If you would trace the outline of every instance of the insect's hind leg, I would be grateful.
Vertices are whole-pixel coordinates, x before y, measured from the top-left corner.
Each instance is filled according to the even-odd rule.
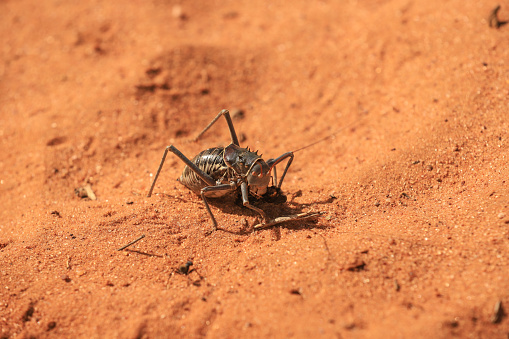
[[[233,123],[228,110],[224,109],[223,109],[197,136],[192,140],[194,141],[198,140],[222,115],[224,116],[227,122],[229,129],[231,137],[232,143],[240,147],[239,143],[233,124]]]
[[[201,170],[184,155],[177,148],[172,145],[166,147],[158,169],[155,176],[152,184],[148,193],[147,197],[151,197],[152,192],[165,161],[168,151],[170,151],[178,157],[190,168],[203,180],[210,186],[214,186],[215,182],[213,178]]]

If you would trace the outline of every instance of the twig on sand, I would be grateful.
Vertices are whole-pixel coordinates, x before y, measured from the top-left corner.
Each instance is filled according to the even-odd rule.
[[[88,198],[91,200],[97,200],[97,198],[90,184],[85,185],[85,186],[78,188],[75,189],[75,193],[78,197],[83,198]]]
[[[497,29],[506,24],[507,24],[507,21],[501,21],[498,17],[498,13],[501,7],[500,5],[497,5],[491,12],[488,19],[488,23],[490,27],[495,28]]]
[[[323,212],[307,212],[305,213],[301,213],[293,215],[285,216],[276,218],[269,222],[264,224],[258,224],[254,226],[254,229],[259,229],[268,227],[276,225],[285,222],[298,220],[302,220],[319,216],[323,214]]]
[[[122,247],[117,250],[117,251],[121,251],[134,244],[139,241],[145,237],[144,233],[143,235],[142,235],[138,238]]]

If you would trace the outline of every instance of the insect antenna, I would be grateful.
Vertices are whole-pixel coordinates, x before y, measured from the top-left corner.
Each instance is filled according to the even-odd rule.
[[[350,128],[356,125],[357,125],[365,119],[366,118],[362,118],[354,122],[344,126],[339,129],[333,133],[312,143],[292,151],[292,153],[294,153],[305,149],[313,146],[320,143],[333,138],[333,137],[346,129]]]

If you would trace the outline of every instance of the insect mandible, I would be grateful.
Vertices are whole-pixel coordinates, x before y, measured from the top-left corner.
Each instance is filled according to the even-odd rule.
[[[265,161],[261,156],[247,148],[241,148],[228,110],[224,109],[215,117],[195,139],[196,140],[204,133],[223,115],[227,122],[232,142],[228,146],[210,148],[201,152],[190,160],[173,145],[167,145],[147,197],[151,195],[169,150],[183,161],[186,165],[178,181],[201,197],[213,224],[213,230],[217,230],[217,222],[209,206],[208,198],[214,198],[221,197],[231,192],[240,190],[242,202],[244,206],[257,212],[263,220],[256,228],[274,225],[280,222],[305,218],[316,215],[318,213],[305,213],[269,220],[263,210],[251,204],[249,200],[250,195],[260,199],[269,194],[273,195],[280,194],[283,181],[294,157],[293,152],[287,152],[276,158]],[[276,166],[287,159],[286,167],[278,183]],[[269,187],[271,180],[274,185]]]

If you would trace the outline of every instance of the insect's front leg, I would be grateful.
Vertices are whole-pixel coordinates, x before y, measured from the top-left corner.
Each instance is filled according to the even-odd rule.
[[[208,202],[206,198],[206,194],[210,192],[227,191],[232,191],[236,190],[237,186],[234,184],[219,184],[221,185],[210,186],[204,187],[201,191],[201,196],[206,208],[209,215],[213,223],[213,230],[216,231],[217,229],[217,222],[209,206]]]
[[[268,220],[264,211],[250,204],[248,197],[249,196],[248,191],[248,186],[246,182],[242,182],[241,185],[241,190],[243,205],[257,212],[262,216],[264,224]]]
[[[275,159],[270,159],[267,161],[267,165],[273,170],[274,186],[277,186],[278,190],[280,188],[282,184],[288,170],[293,160],[294,156],[293,152],[287,152]],[[285,169],[278,184],[277,177],[276,168],[275,166],[281,162],[285,160],[286,159],[288,159]]]

